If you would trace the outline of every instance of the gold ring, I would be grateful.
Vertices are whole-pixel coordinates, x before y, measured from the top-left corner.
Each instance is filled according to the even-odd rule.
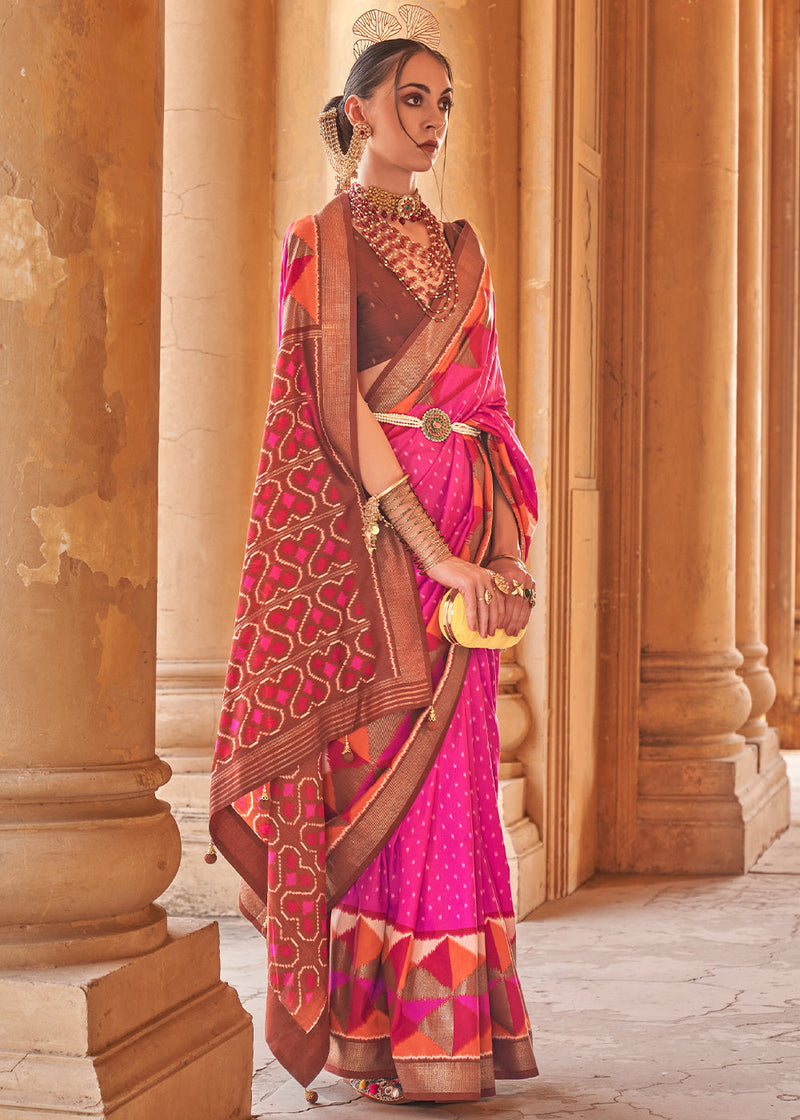
[[[487,569],[492,578],[494,585],[501,593],[506,594],[510,592],[511,588],[507,580],[498,573],[490,569]]]
[[[525,590],[519,582],[515,579],[512,581],[513,585],[513,589],[510,595],[521,597],[525,596]]]
[[[491,591],[487,589],[482,597],[483,601],[488,605],[493,600],[493,595]]]

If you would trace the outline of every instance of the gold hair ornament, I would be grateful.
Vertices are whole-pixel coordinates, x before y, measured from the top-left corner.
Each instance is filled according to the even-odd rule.
[[[337,194],[348,189],[352,179],[356,174],[368,140],[372,133],[371,127],[366,122],[359,122],[354,125],[351,140],[346,152],[342,152],[339,140],[337,124],[338,107],[334,106],[321,114],[319,118],[320,133],[328,160],[335,174]]]
[[[355,57],[359,56],[364,50],[378,42],[399,38],[405,38],[419,42],[433,49],[438,49],[441,37],[439,24],[435,17],[426,9],[416,5],[402,4],[399,8],[400,18],[405,25],[405,35],[399,21],[390,13],[377,9],[370,9],[357,18],[353,26],[353,32],[357,37],[353,48]]]

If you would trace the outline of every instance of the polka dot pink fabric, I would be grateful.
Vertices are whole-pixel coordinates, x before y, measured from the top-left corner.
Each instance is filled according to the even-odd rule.
[[[399,1076],[408,1099],[476,1099],[494,1093],[495,1078],[533,1076],[536,1072],[528,1018],[514,963],[514,921],[509,876],[498,807],[499,732],[496,718],[499,662],[498,651],[473,650],[464,684],[435,763],[401,825],[331,912],[330,1004],[332,1032],[328,1069],[350,1078]],[[482,495],[483,462],[470,438],[452,436],[435,447],[416,429],[390,429],[392,444],[419,497],[457,554],[483,521]],[[420,602],[432,645],[440,640],[434,622],[443,587],[419,574]]]

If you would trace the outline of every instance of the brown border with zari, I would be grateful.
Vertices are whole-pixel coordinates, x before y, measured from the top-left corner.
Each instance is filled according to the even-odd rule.
[[[406,1099],[446,1101],[473,1100],[495,1095],[495,1081],[500,1080],[519,1080],[538,1076],[538,1069],[535,1063],[517,1069],[499,1068],[495,1055],[498,1042],[506,1044],[507,1040],[493,1039],[493,1054],[481,1054],[480,1059],[455,1057],[395,1059],[395,1065]],[[529,1038],[513,1042],[520,1048],[520,1058],[529,1063],[533,1057]],[[474,1082],[479,1088],[465,1092],[463,1088],[465,1080],[465,1066],[473,1073]],[[424,1067],[424,1076],[418,1076],[416,1071]]]
[[[399,1077],[406,1100],[468,1101],[496,1095],[495,1082],[499,1080],[521,1080],[536,1077],[539,1073],[536,1064],[530,1065],[531,1049],[530,1039],[510,1040],[492,1038],[493,1052],[479,1057],[462,1057],[391,1059],[389,1039],[379,1050],[380,1057],[385,1059],[388,1048],[389,1062],[375,1065],[376,1051],[375,1040],[361,1040],[342,1037],[332,1032],[331,1041],[335,1057],[326,1061],[325,1070],[346,1079],[357,1078],[375,1079]],[[465,1092],[463,1088],[467,1067],[469,1081],[479,1088]],[[415,1068],[424,1067],[424,1077],[415,1075]],[[518,1065],[512,1064],[516,1056]]]

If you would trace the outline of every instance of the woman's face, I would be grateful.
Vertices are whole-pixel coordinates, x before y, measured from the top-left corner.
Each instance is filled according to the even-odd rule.
[[[368,149],[373,161],[395,166],[406,172],[425,172],[433,166],[444,142],[453,94],[445,68],[425,50],[412,56],[405,64],[396,90],[394,72],[378,88],[369,100],[352,98],[347,101],[358,101],[362,117],[351,115],[351,119],[365,119],[372,129]]]

